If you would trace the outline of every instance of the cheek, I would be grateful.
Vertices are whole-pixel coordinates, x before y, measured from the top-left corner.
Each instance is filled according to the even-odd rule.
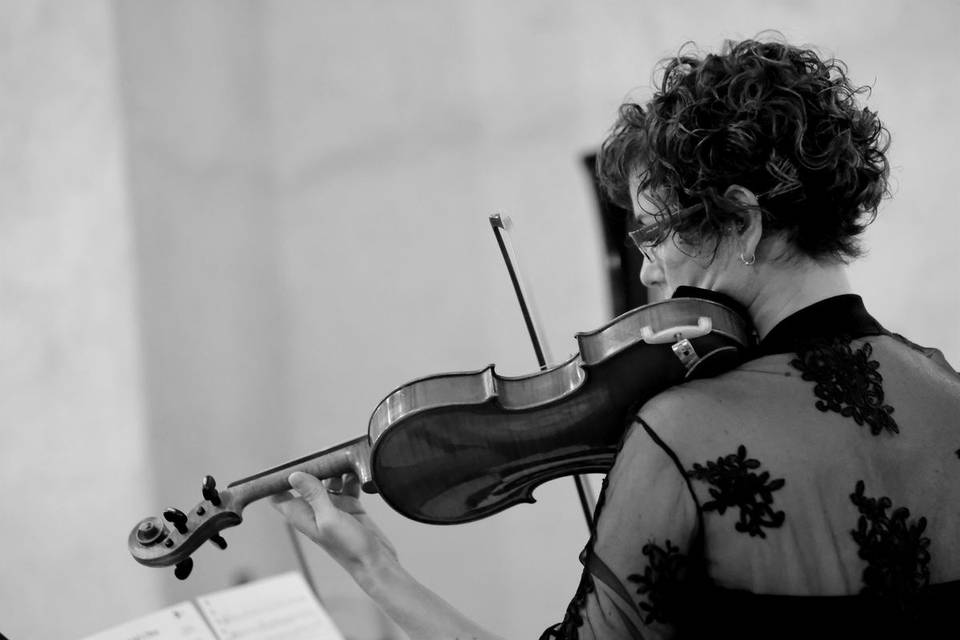
[[[662,245],[654,252],[655,260],[644,259],[640,271],[640,280],[646,287],[666,287],[672,289],[679,285],[692,283],[687,281],[691,276],[689,263],[691,259],[684,255],[675,248]]]
[[[702,286],[709,280],[708,269],[695,257],[688,256],[675,247],[670,247],[663,255],[661,261],[663,276],[667,283],[673,288],[683,285],[696,286]]]

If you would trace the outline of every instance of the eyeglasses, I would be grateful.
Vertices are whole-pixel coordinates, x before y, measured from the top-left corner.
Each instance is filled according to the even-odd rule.
[[[664,215],[661,220],[641,227],[627,233],[628,238],[647,260],[654,260],[651,251],[671,235],[672,227],[683,222],[692,215],[703,208],[703,203],[684,208],[671,215]]]

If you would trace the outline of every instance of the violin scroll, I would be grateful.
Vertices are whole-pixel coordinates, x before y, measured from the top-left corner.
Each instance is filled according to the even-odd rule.
[[[128,547],[135,560],[144,565],[154,567],[176,565],[175,576],[184,580],[189,574],[193,565],[191,554],[208,540],[220,549],[226,549],[227,543],[219,533],[224,529],[241,524],[243,507],[252,502],[291,489],[286,478],[294,471],[303,471],[322,479],[352,473],[360,479],[363,490],[369,493],[377,492],[369,469],[370,443],[365,435],[337,446],[284,464],[232,483],[226,489],[218,490],[213,476],[204,476],[201,487],[203,498],[188,514],[174,508],[165,509],[162,517],[147,517],[140,521],[131,531],[128,537]]]
[[[208,539],[221,549],[226,548],[226,542],[220,534],[223,529],[240,524],[242,507],[229,491],[217,492],[212,476],[205,476],[203,483],[204,500],[199,503],[188,513],[172,508],[165,510],[162,517],[147,517],[140,521],[129,534],[128,547],[135,560],[147,566],[155,567],[176,565],[175,576],[185,580],[192,568],[191,554]]]

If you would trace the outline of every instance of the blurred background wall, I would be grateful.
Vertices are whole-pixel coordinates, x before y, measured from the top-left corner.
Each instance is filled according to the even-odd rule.
[[[960,363],[960,273],[955,114],[960,111],[954,42],[960,11],[954,2],[785,0],[772,2],[379,2],[126,0],[77,2],[0,1],[0,481],[0,631],[13,640],[81,637],[177,601],[296,567],[281,518],[264,504],[250,506],[243,526],[226,532],[229,550],[201,549],[189,581],[136,565],[127,554],[126,535],[136,521],[169,505],[189,509],[200,499],[199,480],[209,472],[223,483],[362,434],[376,402],[406,380],[441,371],[470,370],[495,362],[503,375],[530,374],[536,365],[486,218],[497,210],[513,216],[517,249],[556,360],[574,352],[573,333],[594,328],[610,318],[600,224],[581,156],[597,147],[627,92],[646,97],[654,64],[691,39],[706,49],[771,28],[848,61],[854,81],[874,85],[870,101],[892,132],[893,196],[866,235],[871,254],[853,266],[854,283],[883,323],[921,343],[939,345],[954,364]],[[372,497],[367,503],[413,573],[461,609],[507,637],[532,637],[561,616],[578,580],[586,531],[569,479],[541,487],[538,502],[468,526],[434,527],[408,522]],[[351,638],[393,637],[389,626],[336,565],[309,548],[310,568],[325,603]]]

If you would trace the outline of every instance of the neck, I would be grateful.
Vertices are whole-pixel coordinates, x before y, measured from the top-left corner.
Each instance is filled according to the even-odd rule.
[[[767,335],[779,322],[799,310],[827,298],[852,292],[845,266],[841,263],[821,264],[811,259],[799,258],[800,263],[783,264],[774,262],[762,265],[758,263],[757,286],[746,305],[761,339]]]

